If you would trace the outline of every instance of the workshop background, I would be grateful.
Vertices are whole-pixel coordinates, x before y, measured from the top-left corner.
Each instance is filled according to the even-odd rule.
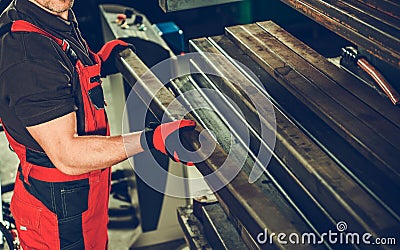
[[[220,112],[201,111],[190,113],[202,129],[207,129],[218,145],[209,160],[190,168],[171,162],[164,156],[153,152],[142,154],[114,167],[109,215],[110,249],[365,249],[400,249],[400,112],[398,108],[400,85],[400,3],[395,0],[242,0],[119,0],[113,1],[75,0],[74,10],[78,19],[81,31],[93,51],[98,51],[106,41],[122,37],[136,46],[136,52],[116,61],[123,73],[106,78],[103,83],[112,134],[120,134],[126,126],[131,130],[143,129],[135,117],[136,109],[144,108],[140,96],[130,91],[140,74],[165,59],[190,52],[210,52],[219,54],[231,63],[233,58],[251,69],[255,75],[246,75],[240,66],[231,71],[210,59],[210,67],[258,89],[253,77],[258,77],[266,91],[261,94],[271,102],[276,121],[276,139],[271,161],[261,178],[252,184],[248,182],[252,166],[257,163],[256,152],[261,148],[271,146],[263,141],[260,130],[267,117],[258,117],[257,108],[265,103],[252,104],[253,98],[235,84],[217,77],[196,74],[171,80],[161,95],[155,95],[160,104],[152,104],[146,118],[147,122],[158,121],[169,99],[192,89],[206,88],[218,91],[235,102],[242,112],[240,125],[227,123],[228,116],[238,115],[222,100],[186,100],[185,105],[204,102],[214,105]],[[214,193],[212,184],[204,182],[200,187],[184,182],[179,186],[171,186],[167,179],[160,180],[165,189],[184,188],[192,196],[205,190],[210,194],[188,199],[171,197],[155,190],[133,172],[132,164],[138,169],[150,166],[149,159],[154,156],[165,170],[178,176],[193,178],[200,177],[218,169],[231,146],[227,135],[240,137],[240,133],[231,133],[242,128],[249,128],[251,145],[242,145],[239,153],[247,154],[244,166],[236,178],[226,187]],[[2,185],[13,182],[18,161],[9,149],[4,134],[0,136],[0,174]],[[283,242],[276,236],[280,233],[301,235],[309,232],[317,236],[316,241],[307,244]],[[345,238],[336,242],[318,237],[332,230]],[[124,120],[125,102],[129,94],[135,101]],[[366,233],[371,234],[370,243],[363,242],[361,236]],[[0,0],[2,9],[10,1]],[[361,235],[357,241],[351,233]],[[196,141],[190,145],[196,149]],[[184,137],[189,142],[194,138]]]

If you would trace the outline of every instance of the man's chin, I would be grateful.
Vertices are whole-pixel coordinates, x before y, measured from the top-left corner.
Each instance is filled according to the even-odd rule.
[[[74,0],[71,0],[68,6],[66,6],[63,8],[58,9],[54,8],[51,8],[47,7],[50,11],[54,13],[59,14],[63,13],[71,9],[72,9],[73,3],[74,5]]]

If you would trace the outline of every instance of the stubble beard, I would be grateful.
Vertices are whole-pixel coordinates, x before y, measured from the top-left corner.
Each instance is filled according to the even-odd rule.
[[[54,1],[50,0],[48,0],[43,3],[43,7],[44,7],[51,11],[58,14],[63,13],[67,11],[72,8],[73,4],[74,4],[74,0],[59,0],[60,3],[54,4]]]

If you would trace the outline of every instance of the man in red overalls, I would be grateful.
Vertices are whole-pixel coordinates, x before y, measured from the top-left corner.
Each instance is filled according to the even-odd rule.
[[[97,53],[91,52],[78,29],[76,20],[71,8],[74,0],[15,0],[0,17],[0,114],[10,145],[17,154],[20,160],[11,207],[16,222],[22,249],[107,249],[108,200],[110,183],[110,166],[120,162],[131,156],[148,149],[154,148],[166,154],[166,139],[170,134],[195,127],[194,121],[182,120],[160,125],[154,129],[118,136],[109,136],[109,129],[104,106],[104,99],[100,77],[116,72],[112,62],[114,53],[130,45],[118,40],[109,42]],[[180,160],[176,152],[171,154],[175,160]],[[171,142],[173,148],[176,142]]]

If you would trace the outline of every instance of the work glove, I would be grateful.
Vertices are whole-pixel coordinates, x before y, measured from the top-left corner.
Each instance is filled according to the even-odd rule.
[[[170,157],[173,160],[177,162],[181,162],[189,166],[193,166],[193,162],[186,160],[188,159],[183,160],[180,156],[184,154],[184,151],[190,151],[181,144],[184,143],[180,140],[182,132],[187,131],[192,131],[196,128],[196,123],[191,120],[177,120],[177,121],[166,123],[161,125],[156,123],[151,124],[141,135],[140,141],[141,145],[144,150],[151,149],[155,149]]]
[[[116,65],[117,54],[127,48],[131,48],[134,52],[135,51],[135,47],[133,45],[122,40],[117,39],[108,42],[105,44],[103,46],[97,54],[100,58],[102,62],[101,72],[101,76],[104,77],[109,75],[114,74],[119,72],[115,65]]]

